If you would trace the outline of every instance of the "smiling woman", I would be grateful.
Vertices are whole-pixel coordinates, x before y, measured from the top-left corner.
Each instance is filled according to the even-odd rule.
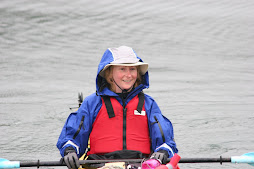
[[[134,87],[138,86],[140,83],[140,72],[138,72],[138,66],[115,66],[117,65],[109,67],[106,71],[108,71],[107,72],[105,77],[108,83],[110,83],[112,88],[110,89],[116,93],[119,93],[128,92]],[[139,79],[137,82],[137,78]]]
[[[57,145],[64,160],[68,167],[75,169],[79,167],[78,157],[82,156],[86,152],[89,159],[143,158],[148,157],[156,159],[165,164],[167,157],[173,157],[178,151],[174,139],[173,127],[171,123],[167,118],[163,116],[157,104],[151,96],[143,93],[143,89],[149,88],[148,64],[143,62],[130,47],[124,46],[117,48],[110,48],[106,50],[99,65],[96,80],[96,93],[86,97],[77,112],[71,114],[66,122],[58,141]],[[87,150],[89,138],[90,140],[90,149]]]

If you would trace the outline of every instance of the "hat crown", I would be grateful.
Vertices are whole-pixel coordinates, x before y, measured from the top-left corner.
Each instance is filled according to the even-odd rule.
[[[100,76],[104,77],[104,71],[111,66],[115,65],[126,66],[139,66],[140,73],[143,75],[147,72],[148,66],[148,64],[143,62],[136,54],[132,48],[125,46],[121,46],[117,48],[108,48],[104,55],[103,54],[104,60],[103,58],[100,64],[103,66],[103,69],[99,69],[99,72]],[[109,62],[106,62],[107,61]]]
[[[110,63],[118,64],[117,63],[121,64],[122,63],[135,63],[139,62],[139,60],[134,52],[132,48],[125,46],[121,46],[117,48],[109,48],[109,49],[111,52],[114,59],[114,61]]]

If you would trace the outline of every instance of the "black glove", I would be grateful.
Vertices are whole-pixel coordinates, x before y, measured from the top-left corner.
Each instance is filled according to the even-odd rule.
[[[80,165],[79,160],[79,159],[74,148],[72,147],[67,147],[64,152],[64,161],[68,168],[69,169],[78,169]]]
[[[150,157],[150,159],[155,159],[159,160],[162,164],[166,164],[168,156],[168,152],[165,150],[159,150],[158,152],[154,152]]]

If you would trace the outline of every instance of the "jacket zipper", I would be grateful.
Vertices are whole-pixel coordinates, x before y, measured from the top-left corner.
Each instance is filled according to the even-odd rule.
[[[127,110],[124,106],[123,111],[123,150],[126,150],[126,122]]]
[[[83,115],[78,129],[75,134],[74,133],[73,139],[75,139],[79,133],[83,125],[84,121],[84,117]]]
[[[126,135],[126,124],[127,126],[126,122],[127,114],[127,109],[125,104],[126,100],[133,94],[128,93],[130,94],[124,99],[122,96],[121,98],[123,102],[123,150],[126,150],[127,149],[127,145],[126,140],[127,140]]]
[[[127,113],[127,109],[124,107],[126,107],[125,102],[126,101],[123,97],[122,95],[121,99],[122,97],[123,105],[123,150],[126,150],[126,118],[127,114],[125,113]]]
[[[157,123],[159,127],[162,137],[163,142],[165,142],[165,138],[164,131],[163,133],[162,127],[156,116],[154,116],[155,122],[154,122],[151,124]]]

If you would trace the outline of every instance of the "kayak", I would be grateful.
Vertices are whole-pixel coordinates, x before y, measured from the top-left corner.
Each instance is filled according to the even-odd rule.
[[[103,169],[136,169],[140,167],[142,165],[139,163],[133,164],[129,164],[125,162],[106,162],[108,163],[98,164],[85,164],[81,165],[79,169],[96,169],[94,168]]]

